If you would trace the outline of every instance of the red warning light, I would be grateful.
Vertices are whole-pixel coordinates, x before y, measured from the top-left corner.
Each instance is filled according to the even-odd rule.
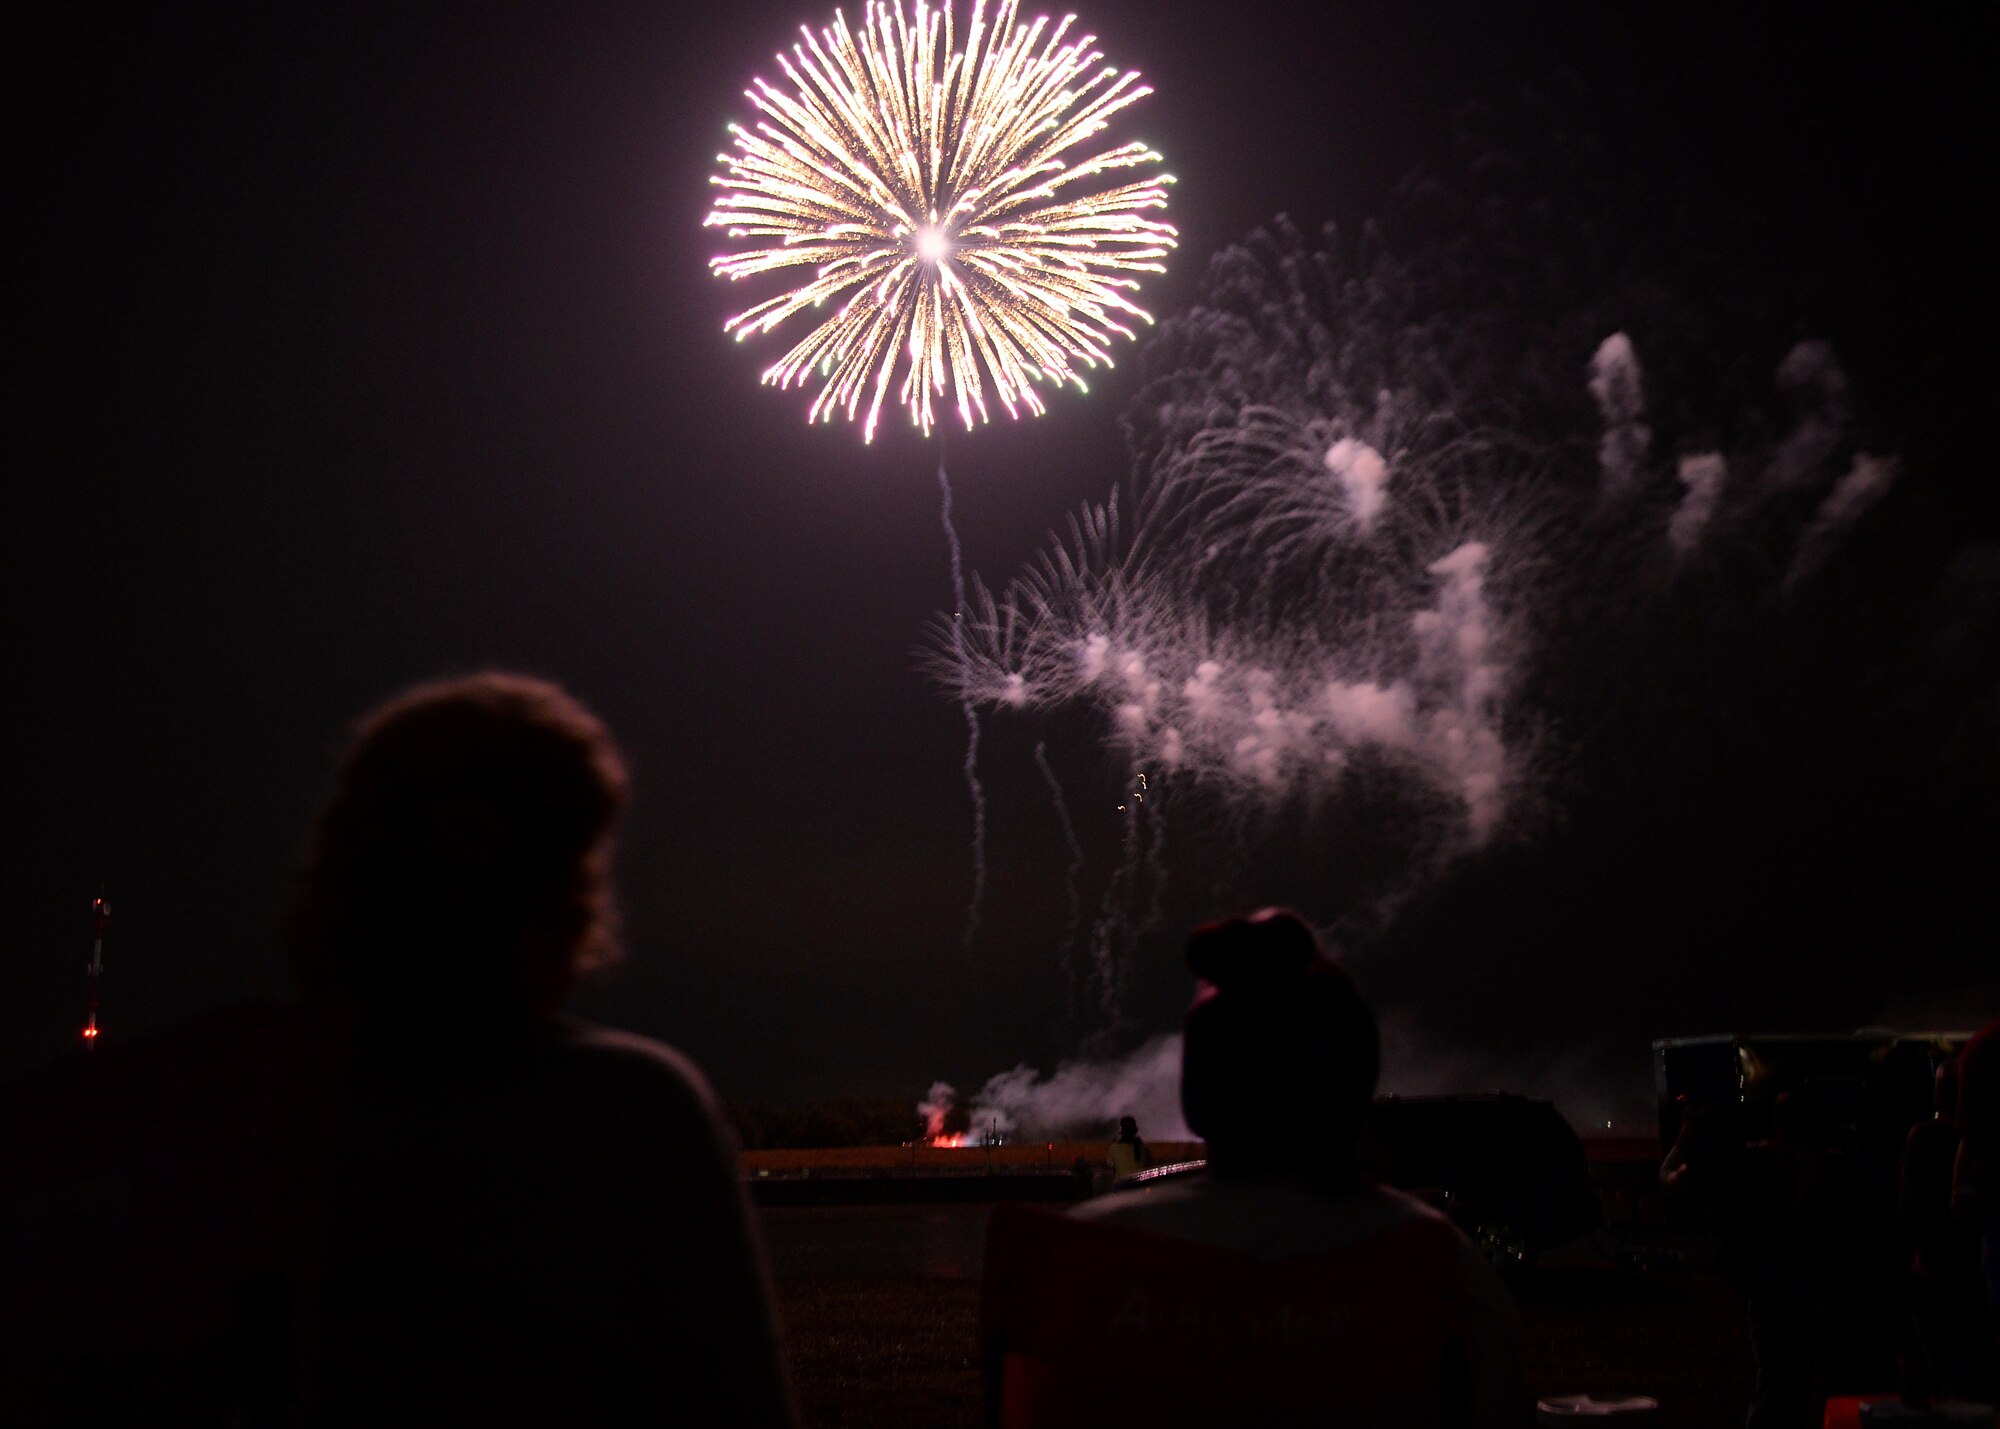
[[[86,1040],[95,1039],[99,1034],[99,1029],[93,1026],[83,1029],[82,1035]]]

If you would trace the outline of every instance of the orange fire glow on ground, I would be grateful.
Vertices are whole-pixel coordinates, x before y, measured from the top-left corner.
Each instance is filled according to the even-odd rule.
[[[993,1172],[1024,1173],[1070,1167],[1078,1157],[1093,1166],[1108,1161],[1108,1144],[1103,1141],[1012,1141],[996,1147],[978,1143],[976,1133],[946,1134],[936,1143],[927,1138],[895,1146],[752,1150],[739,1153],[739,1168],[746,1177],[890,1175]],[[1204,1156],[1206,1148],[1195,1142],[1149,1142],[1157,1164]]]

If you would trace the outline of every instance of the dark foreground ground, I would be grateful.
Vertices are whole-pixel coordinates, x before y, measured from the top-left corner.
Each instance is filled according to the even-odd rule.
[[[798,1395],[808,1425],[900,1429],[943,1429],[980,1423],[975,1347],[982,1240],[990,1205],[781,1208],[762,1212]],[[1712,1272],[1642,1273],[1613,1267],[1606,1243],[1575,1246],[1549,1259],[1521,1289],[1528,1387],[1535,1397],[1582,1393],[1647,1393],[1661,1402],[1665,1425],[1712,1429],[1741,1423],[1753,1373],[1742,1305]]]

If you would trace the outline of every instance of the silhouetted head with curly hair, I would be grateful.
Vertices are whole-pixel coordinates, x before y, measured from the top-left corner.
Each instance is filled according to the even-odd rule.
[[[518,675],[490,673],[415,688],[367,715],[338,766],[335,789],[315,828],[290,921],[288,941],[308,995],[351,1000],[366,1012],[414,1014],[449,1008],[472,1013],[551,1012],[564,1001],[579,973],[619,956],[610,864],[615,831],[627,799],[627,778],[618,749],[602,722],[558,686]]]
[[[1379,1076],[1379,1036],[1375,1017],[1344,970],[1321,951],[1315,933],[1293,912],[1274,909],[1199,926],[1189,938],[1186,956],[1198,988],[1184,1024],[1182,1103],[1187,1124],[1206,1141],[1218,1171],[1302,1170],[1338,1172],[1352,1167],[1357,1140]]]

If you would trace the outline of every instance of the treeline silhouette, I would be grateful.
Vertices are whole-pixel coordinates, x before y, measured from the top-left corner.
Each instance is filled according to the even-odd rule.
[[[724,1111],[745,1150],[769,1150],[856,1146],[900,1146],[924,1134],[925,1129],[917,1114],[914,1100],[843,1095],[835,1098],[787,1104],[726,1100]],[[946,1129],[964,1131],[964,1125]]]

